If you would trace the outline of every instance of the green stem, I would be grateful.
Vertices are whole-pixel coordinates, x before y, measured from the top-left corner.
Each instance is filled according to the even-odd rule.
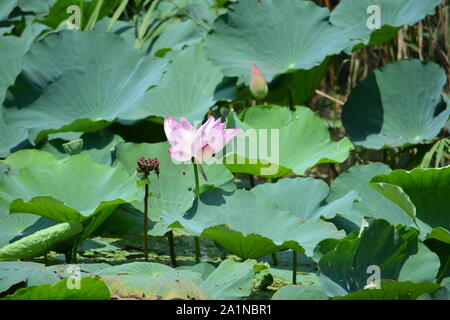
[[[294,249],[292,252],[292,280],[293,284],[296,284],[297,282],[297,253]]]
[[[195,236],[194,238],[195,256],[195,262],[196,264],[200,263],[201,254],[200,247],[200,241],[198,236]]]
[[[173,232],[171,229],[167,234],[169,246],[170,256],[171,262],[173,267],[177,267],[176,255],[174,245],[174,239]]]
[[[278,266],[279,263],[278,260],[276,252],[272,254],[272,258],[273,264],[274,266]]]
[[[200,189],[199,179],[198,170],[198,165],[195,161],[193,157],[192,159],[192,163],[194,167],[195,183],[195,191],[196,197],[198,202],[199,201]],[[195,257],[195,261],[196,263],[200,263],[201,252],[200,251],[200,241],[198,236],[195,236],[194,239]]]
[[[77,259],[78,243],[78,238],[76,238],[72,248],[71,259],[72,264],[76,264],[77,263]]]
[[[148,182],[145,186],[144,205],[144,258],[145,262],[148,262],[148,201],[149,189],[149,185]]]
[[[441,283],[447,274],[450,268],[450,256],[449,256],[445,265],[442,271],[438,277],[436,281],[436,283],[441,284]]]

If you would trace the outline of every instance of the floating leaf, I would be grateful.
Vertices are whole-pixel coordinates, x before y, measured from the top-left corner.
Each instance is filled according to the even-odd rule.
[[[85,277],[80,280],[80,289],[75,288],[70,289],[68,283],[71,279],[64,279],[54,285],[47,284],[39,286],[29,287],[17,290],[14,294],[7,296],[1,300],[110,300],[110,294],[108,289],[104,282],[98,279],[96,279]]]

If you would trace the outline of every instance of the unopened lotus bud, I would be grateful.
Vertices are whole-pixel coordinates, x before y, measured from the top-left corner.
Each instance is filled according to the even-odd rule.
[[[257,66],[254,64],[252,67],[251,71],[250,82],[250,90],[252,94],[255,98],[259,100],[264,98],[267,96],[268,92],[268,87],[264,76]]]

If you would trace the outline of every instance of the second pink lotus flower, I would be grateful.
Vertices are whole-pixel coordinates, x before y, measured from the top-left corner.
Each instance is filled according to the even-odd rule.
[[[206,122],[199,128],[195,129],[184,117],[180,118],[179,124],[173,117],[166,117],[164,121],[164,128],[166,136],[170,144],[169,153],[172,159],[177,162],[184,162],[192,159],[197,163],[201,163],[207,160],[220,151],[229,143],[231,139],[237,135],[239,129],[224,129],[226,123],[222,123],[220,118],[215,119],[211,115]]]

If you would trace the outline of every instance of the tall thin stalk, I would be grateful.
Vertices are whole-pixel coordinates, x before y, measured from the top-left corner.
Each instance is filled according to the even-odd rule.
[[[297,283],[297,252],[294,250],[292,250],[292,283],[295,284]]]
[[[174,237],[173,232],[171,229],[167,234],[169,246],[170,255],[171,263],[173,267],[177,267],[176,257],[174,245]]]
[[[199,201],[200,190],[199,179],[198,169],[198,165],[192,157],[192,162],[194,167],[195,185],[196,185],[195,192],[196,196],[196,200]],[[195,263],[200,263],[201,252],[200,249],[200,241],[198,236],[194,236],[195,259]]]
[[[145,184],[144,206],[144,261],[148,263],[148,205],[149,187],[149,183]]]

